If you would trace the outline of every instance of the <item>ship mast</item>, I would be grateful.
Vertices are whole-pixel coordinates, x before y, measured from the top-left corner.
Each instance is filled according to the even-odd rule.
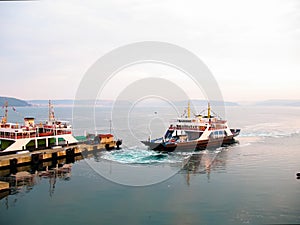
[[[50,123],[51,117],[51,102],[49,99],[48,106],[48,120]]]
[[[211,116],[211,112],[210,103],[208,101],[208,112],[207,117],[210,118]]]
[[[5,101],[5,106],[4,104],[5,109],[5,113],[3,119],[2,117],[1,123],[4,124],[7,122],[8,116],[8,101]]]
[[[187,115],[189,119],[190,117],[191,112],[190,107],[190,101],[188,101]]]
[[[49,123],[54,121],[55,120],[54,111],[53,107],[51,103],[51,100],[49,100],[49,107],[48,105],[49,109],[49,113],[48,118]]]

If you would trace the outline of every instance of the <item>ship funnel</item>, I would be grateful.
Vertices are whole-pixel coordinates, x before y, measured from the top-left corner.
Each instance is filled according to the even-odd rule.
[[[34,120],[34,118],[32,117],[27,117],[25,118],[24,119],[24,123],[26,127],[33,127],[35,125]]]
[[[211,116],[211,112],[210,103],[208,101],[208,112],[207,117],[210,118]]]
[[[188,115],[187,115],[189,119],[191,115],[190,102],[191,101],[188,101],[188,105],[187,112]]]

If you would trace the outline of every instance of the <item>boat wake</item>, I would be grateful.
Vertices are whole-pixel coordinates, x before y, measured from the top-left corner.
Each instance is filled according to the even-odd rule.
[[[269,137],[278,138],[283,137],[287,137],[299,134],[300,132],[298,131],[289,131],[271,130],[259,130],[247,131],[248,130],[241,132],[240,137],[257,137],[264,138]]]
[[[256,124],[244,127],[240,133],[240,137],[255,137],[264,138],[268,137],[275,138],[287,137],[299,134],[300,130],[295,128],[287,127],[285,125],[277,123],[259,123],[261,124]]]
[[[188,156],[178,154],[174,154],[160,153],[155,151],[143,149],[139,147],[133,147],[131,148],[118,150],[110,151],[106,151],[101,154],[101,158],[107,160],[116,162],[124,164],[146,164],[167,163],[171,164],[174,163],[181,163]]]
[[[222,147],[212,150],[213,149],[196,152],[186,152],[166,153],[162,153],[151,150],[145,149],[141,147],[130,147],[132,148],[127,148],[119,150],[105,151],[101,153],[100,158],[106,160],[123,164],[133,165],[136,164],[144,165],[165,164],[180,164],[181,166],[187,163],[190,159],[190,158],[196,156],[194,155],[199,155],[207,157],[214,157],[223,151],[227,151],[225,147]]]

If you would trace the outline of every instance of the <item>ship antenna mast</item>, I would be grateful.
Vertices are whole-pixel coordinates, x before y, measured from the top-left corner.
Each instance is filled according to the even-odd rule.
[[[51,122],[55,120],[54,111],[53,107],[51,103],[51,100],[49,100],[49,118],[48,118],[50,123],[51,120]]]
[[[207,117],[210,118],[211,116],[211,112],[210,103],[208,101],[208,112]]]
[[[3,118],[2,119],[1,123],[4,124],[7,122],[8,116],[8,101],[5,101],[5,106],[4,104],[5,109],[5,113]]]
[[[49,99],[48,106],[48,120],[50,123],[51,117],[51,102]]]
[[[188,101],[188,105],[187,112],[188,116],[187,114],[188,118],[190,118],[191,111],[190,106],[190,101]]]

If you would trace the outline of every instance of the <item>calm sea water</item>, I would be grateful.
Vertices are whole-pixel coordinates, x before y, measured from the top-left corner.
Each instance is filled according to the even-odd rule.
[[[226,116],[231,127],[242,128],[242,133],[238,138],[239,144],[225,148],[200,152],[196,154],[161,154],[149,151],[139,143],[139,140],[162,135],[170,118],[176,116],[176,112],[166,108],[136,108],[129,113],[123,112],[113,116],[111,128],[113,133],[125,142],[121,151],[102,152],[92,155],[87,159],[75,161],[72,165],[71,171],[56,178],[33,175],[32,181],[21,181],[8,197],[4,195],[0,201],[0,224],[109,224],[295,224],[300,223],[300,180],[296,180],[296,172],[300,172],[300,108],[260,107],[240,107],[226,107]],[[109,132],[111,113],[109,109],[96,108],[95,127],[86,126],[88,120],[85,116],[85,108],[81,108],[82,113],[75,123],[75,134],[80,135],[85,131]],[[21,122],[23,116],[33,116],[41,120],[47,120],[47,108],[17,108],[18,113],[11,112],[9,120]],[[59,107],[54,110],[59,119],[72,120],[72,108]],[[1,171],[2,179],[5,179],[9,171]],[[23,168],[34,174],[35,168]]]

